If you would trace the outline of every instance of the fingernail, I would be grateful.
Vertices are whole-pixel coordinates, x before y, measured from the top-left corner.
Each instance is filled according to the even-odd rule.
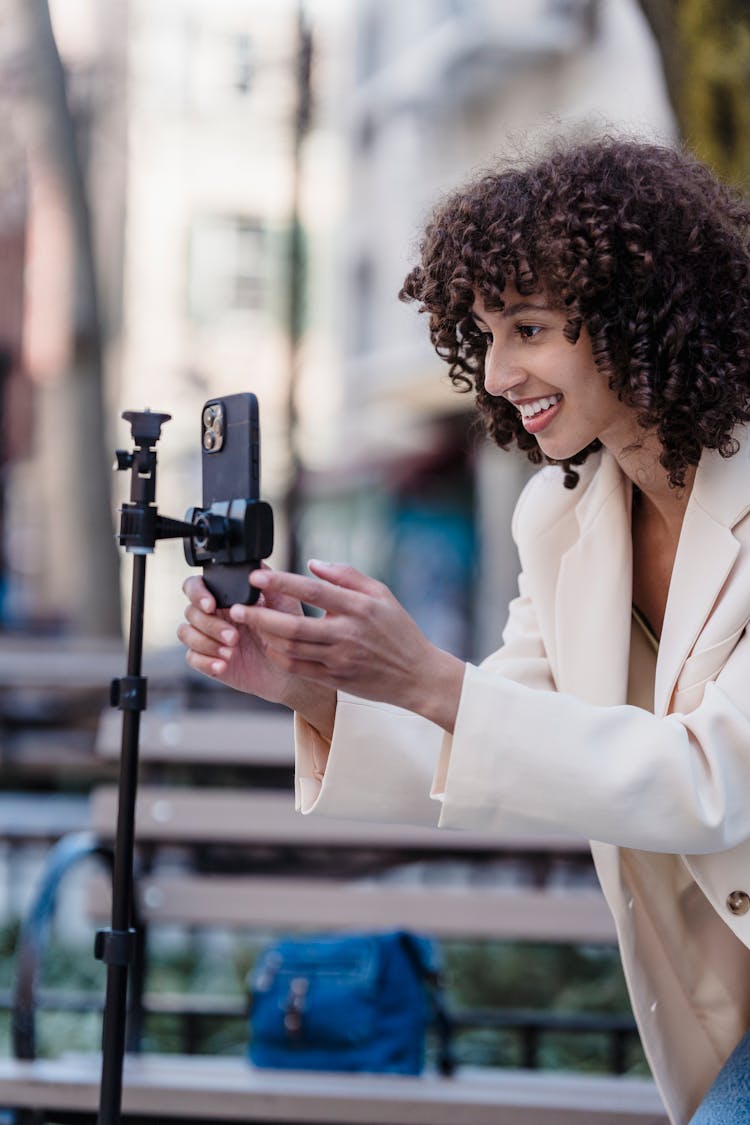
[[[227,661],[231,659],[233,654],[232,650],[222,647],[219,651],[220,655],[222,659]]]
[[[200,602],[201,609],[205,612],[211,612],[212,608],[212,601],[208,598],[203,598]]]
[[[223,661],[216,661],[211,664],[211,669],[214,674],[219,675],[225,670],[225,666]]]
[[[268,572],[260,569],[258,569],[251,572],[250,577],[250,582],[253,586],[258,587],[266,586],[269,580],[270,576]]]
[[[308,563],[308,567],[316,566],[319,567],[329,567],[333,565],[331,562],[323,560],[317,559],[310,559]]]
[[[226,629],[221,632],[221,639],[230,645],[234,642],[235,638],[235,634],[233,630]]]

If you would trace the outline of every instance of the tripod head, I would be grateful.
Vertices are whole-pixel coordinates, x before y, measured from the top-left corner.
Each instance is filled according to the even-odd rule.
[[[130,423],[133,439],[136,446],[152,448],[160,438],[162,425],[171,418],[171,414],[152,412],[148,408],[144,411],[127,411],[121,416]]]
[[[120,510],[121,518],[118,542],[129,552],[135,554],[145,554],[153,552],[157,539],[182,537],[195,534],[192,525],[159,516],[155,506],[157,458],[155,446],[161,434],[161,426],[172,417],[168,414],[147,411],[127,411],[121,416],[130,423],[135,447],[134,451],[116,450],[114,469],[122,471],[131,469],[131,489],[130,502],[124,504]]]

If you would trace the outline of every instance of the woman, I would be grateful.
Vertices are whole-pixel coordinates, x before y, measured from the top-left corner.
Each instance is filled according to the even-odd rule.
[[[493,439],[505,448],[515,441],[541,469],[525,487],[512,522],[523,570],[500,649],[477,668],[431,646],[386,587],[349,567],[312,561],[310,577],[259,570],[250,579],[264,595],[256,607],[235,606],[222,618],[199,578],[187,580],[187,621],[178,631],[191,666],[234,686],[286,704],[297,712],[297,794],[301,810],[511,832],[586,834],[616,923],[624,967],[645,1051],[673,1123],[749,1120],[738,1092],[750,1100],[750,900],[750,465],[750,252],[750,210],[697,162],[668,148],[611,138],[557,150],[534,163],[486,175],[449,197],[434,213],[401,295],[428,313],[432,340],[458,385],[473,388]],[[323,617],[302,617],[300,601],[320,607]]]

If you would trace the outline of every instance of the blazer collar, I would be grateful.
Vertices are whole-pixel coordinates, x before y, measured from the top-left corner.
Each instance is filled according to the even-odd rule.
[[[706,622],[737,557],[741,545],[732,530],[750,509],[750,442],[744,428],[736,432],[740,450],[730,458],[722,458],[715,450],[705,450],[701,459],[685,514],[670,585],[663,633],[661,637],[655,684],[655,712],[660,715],[666,711],[681,668]]]
[[[716,522],[730,528],[736,525],[750,510],[750,432],[745,426],[735,429],[733,436],[739,447],[737,452],[729,458],[724,458],[715,450],[704,451],[697,471],[690,502],[699,505]]]
[[[597,459],[590,457],[582,469],[580,486],[586,489],[574,509],[579,535],[561,557],[555,597],[558,688],[600,705],[622,704],[626,699],[632,591],[631,485],[606,449]],[[665,713],[679,672],[707,619],[736,558],[740,546],[731,529],[750,509],[750,437],[743,428],[736,432],[740,450],[728,459],[709,449],[702,456],[686,511],[675,561],[658,658],[655,687],[655,713]]]
[[[630,537],[630,516],[631,494],[629,483],[610,454],[605,449],[592,467],[596,470],[588,485],[583,475],[578,487],[585,487],[585,491],[574,508],[579,534],[561,557],[555,597],[556,645],[559,689],[574,694],[587,701],[602,705],[623,703],[626,695],[632,580],[632,549]]]

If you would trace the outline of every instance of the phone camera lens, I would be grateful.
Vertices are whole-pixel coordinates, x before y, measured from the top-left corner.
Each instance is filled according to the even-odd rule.
[[[217,436],[213,430],[207,430],[204,435],[203,443],[205,450],[211,451],[216,447],[217,441]]]

